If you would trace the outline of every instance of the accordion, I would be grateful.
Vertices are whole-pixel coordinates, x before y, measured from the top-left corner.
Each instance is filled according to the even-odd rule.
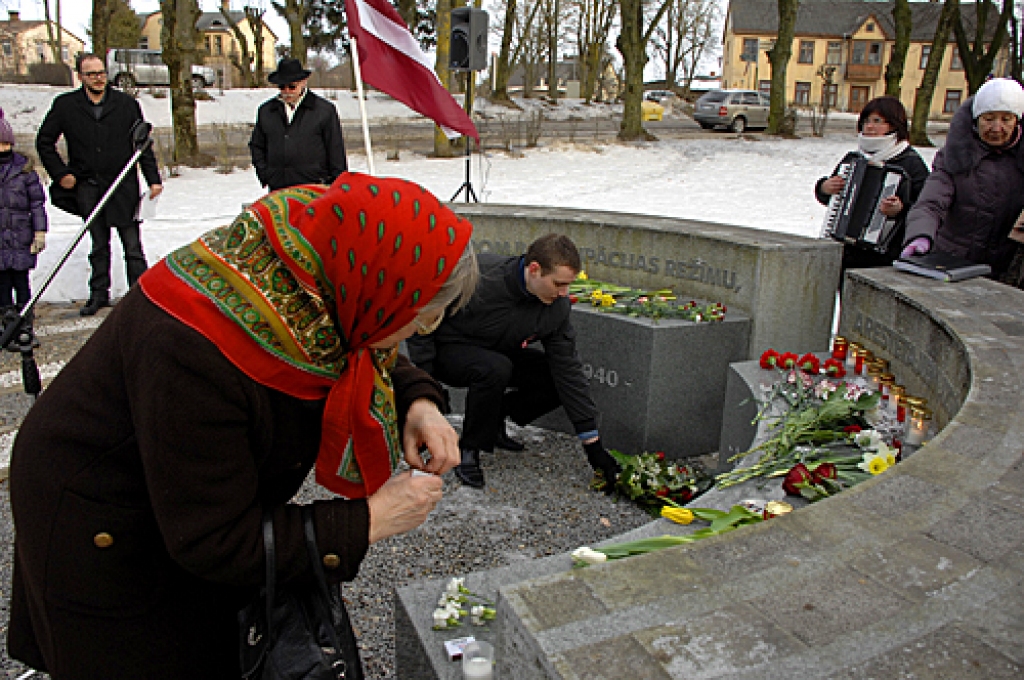
[[[880,166],[871,164],[864,158],[841,164],[838,174],[845,179],[843,190],[831,198],[822,227],[821,238],[830,238],[857,247],[882,253],[888,249],[897,227],[897,219],[885,216],[880,210],[881,203],[887,198],[896,194],[901,183],[909,178],[904,170],[896,166]]]

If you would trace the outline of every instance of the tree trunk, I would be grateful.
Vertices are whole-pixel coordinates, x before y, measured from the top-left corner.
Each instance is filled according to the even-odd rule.
[[[230,54],[229,57],[233,65],[239,72],[244,87],[249,88],[254,88],[254,76],[252,70],[252,58],[249,53],[247,38],[233,19],[223,5],[220,8],[220,12],[232,31],[239,45],[240,53],[239,55]]]
[[[417,21],[417,5],[416,0],[397,0],[396,9],[411,31],[415,28]]]
[[[279,15],[288,22],[290,38],[290,56],[299,60],[305,69],[307,61],[307,53],[304,34],[304,27],[307,11],[306,0],[285,0],[283,5],[279,2],[272,0],[272,5]]]
[[[197,38],[196,23],[201,15],[197,0],[160,0],[163,24],[161,31],[162,59],[169,69],[171,100],[172,123],[174,135],[174,161],[184,164],[197,164],[199,157],[194,97],[191,81],[191,68],[197,52]]]
[[[927,135],[926,128],[935,87],[949,37],[958,13],[958,0],[945,0],[938,22],[927,64],[920,88],[916,92],[909,140],[912,145],[924,147],[933,146]]]
[[[442,86],[450,90],[451,80],[450,55],[451,10],[452,4],[451,0],[437,0],[436,13],[437,46],[436,53],[435,71]],[[454,150],[452,144],[439,126],[435,125],[434,140],[434,155],[438,157],[454,157]]]
[[[508,82],[510,75],[510,66],[509,59],[517,9],[517,0],[507,0],[501,44],[499,54],[495,65],[494,84],[491,96],[491,100],[509,101],[508,88]]]
[[[771,69],[770,113],[767,133],[772,134],[778,134],[782,128],[786,110],[786,76],[788,64],[792,54],[792,47],[799,4],[799,0],[778,0],[779,29],[776,42],[769,54]]]
[[[558,40],[559,18],[560,5],[559,0],[552,0],[553,7],[548,24],[548,51],[549,55],[548,74],[548,96],[550,100],[555,100],[558,96],[558,80],[557,75],[558,53]]]
[[[243,10],[254,37],[255,62],[254,67],[254,87],[263,87],[265,79],[263,20],[265,10],[250,6],[246,6]]]
[[[56,38],[54,34],[54,25],[51,20],[50,5],[50,0],[42,0],[44,8],[44,18],[46,26],[48,43],[50,47],[53,58],[53,63],[58,64],[62,63],[60,45],[60,38],[59,31]]]
[[[1012,78],[1019,82],[1024,81],[1024,54],[1022,54],[1022,39],[1021,27],[1016,16],[1011,14],[1010,21],[1010,73]]]
[[[884,94],[899,98],[902,78],[904,74],[906,57],[910,44],[910,38],[912,26],[912,15],[909,5],[909,0],[896,0],[892,12],[895,29],[895,39],[890,62],[886,65],[885,76],[886,87]]]
[[[108,5],[108,0],[93,0],[93,4],[91,22],[91,36],[93,53],[97,55],[106,65],[107,39],[108,29],[110,13]]]
[[[1004,0],[1003,9],[998,19],[994,35],[986,52],[986,27],[991,11],[995,9],[991,0],[985,0],[974,5],[976,14],[976,28],[973,46],[969,43],[963,24],[961,12],[958,10],[953,24],[956,42],[968,84],[969,95],[973,95],[984,82],[991,71],[997,54],[1002,47],[1008,21],[1013,12],[1013,0]]]
[[[651,140],[655,138],[642,127],[643,72],[647,59],[647,47],[651,34],[668,8],[670,0],[664,0],[654,15],[646,31],[644,27],[644,8],[641,0],[619,0],[621,32],[616,42],[616,46],[623,58],[625,74],[625,89],[623,95],[624,110],[618,138],[624,141]]]

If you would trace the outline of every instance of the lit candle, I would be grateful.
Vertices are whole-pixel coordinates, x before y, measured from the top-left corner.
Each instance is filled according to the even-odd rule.
[[[846,339],[841,336],[834,336],[832,348],[832,358],[841,361],[846,361],[848,350],[848,343]]]
[[[845,361],[847,369],[854,369],[856,356],[863,348],[863,347],[860,343],[852,342],[848,344],[848,350]]]
[[[491,680],[493,676],[492,673],[492,664],[490,659],[486,657],[476,657],[466,659],[463,663],[462,667],[463,671],[463,678],[466,680]]]
[[[865,354],[865,350],[859,350],[854,353],[854,373],[857,375],[861,375],[863,371],[864,366]]]
[[[891,388],[895,383],[895,376],[891,373],[884,373],[880,377],[880,390],[883,400],[888,400]]]
[[[889,387],[889,408],[890,412],[896,415],[898,422],[903,422],[904,418],[900,416],[901,403],[905,393],[905,389],[903,386],[895,384]]]
[[[867,368],[867,373],[869,380],[869,387],[876,391],[880,391],[881,387],[881,377],[883,369],[876,363],[872,362]]]
[[[924,407],[912,407],[906,433],[906,443],[915,446],[920,446],[924,441],[930,426],[930,421],[932,416],[930,410]]]

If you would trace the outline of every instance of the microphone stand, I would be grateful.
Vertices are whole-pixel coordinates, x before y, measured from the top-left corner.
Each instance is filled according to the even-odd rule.
[[[449,202],[454,202],[463,191],[465,191],[465,202],[469,204],[471,197],[473,202],[479,202],[471,182],[471,151],[473,139],[467,135],[464,136],[466,147],[466,173],[464,182],[451,198]],[[467,76],[466,97],[468,104],[466,114],[471,117],[475,74],[472,70],[467,70]]]
[[[135,166],[141,156],[153,144],[150,135],[153,125],[140,119],[133,126],[130,133],[135,151],[128,162],[92,211],[75,237],[46,277],[28,303],[20,312],[15,309],[9,310],[2,319],[3,332],[0,336],[0,348],[13,352],[20,352],[22,356],[22,375],[25,392],[36,399],[41,391],[41,380],[33,349],[40,346],[30,322],[34,308],[42,295],[67,261],[101,211]]]

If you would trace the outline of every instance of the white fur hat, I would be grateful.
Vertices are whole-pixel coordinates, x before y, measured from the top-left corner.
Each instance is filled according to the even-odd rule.
[[[977,118],[984,113],[1000,111],[1012,112],[1019,120],[1024,112],[1024,90],[1019,83],[1009,78],[995,78],[988,81],[981,86],[975,95],[972,109],[973,117]]]

